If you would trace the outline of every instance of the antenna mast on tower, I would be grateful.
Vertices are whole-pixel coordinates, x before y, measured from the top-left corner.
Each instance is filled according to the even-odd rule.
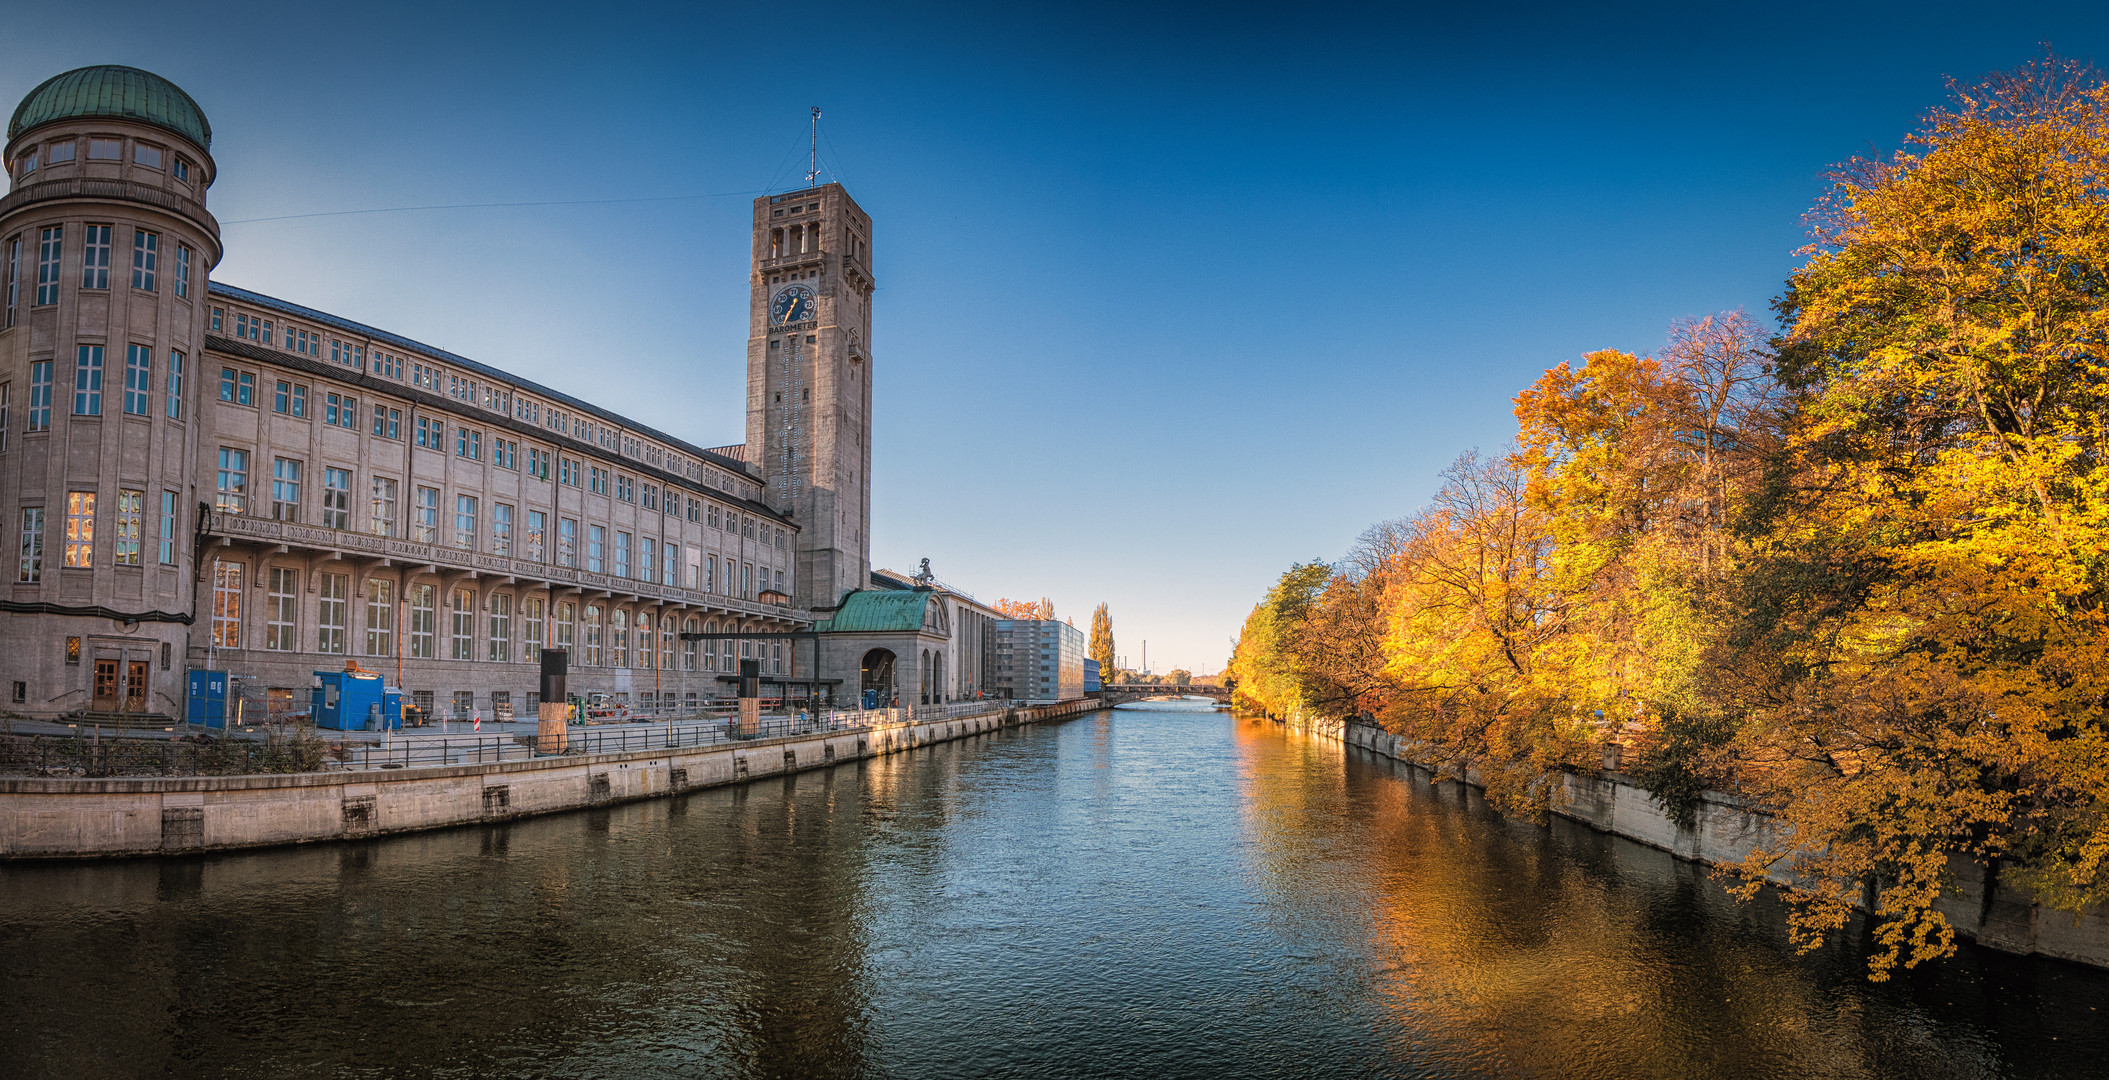
[[[817,180],[818,173],[817,160],[817,127],[822,111],[820,107],[814,105],[811,109],[811,148],[807,178],[808,187],[813,186]]]

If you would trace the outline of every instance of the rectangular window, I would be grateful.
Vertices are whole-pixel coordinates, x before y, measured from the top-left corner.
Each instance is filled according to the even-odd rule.
[[[135,245],[132,275],[132,288],[150,292],[155,290],[158,253],[158,234],[135,229]]]
[[[394,625],[395,605],[393,601],[393,582],[382,579],[370,579],[366,582],[365,647],[365,654],[371,657],[387,657],[394,655]]]
[[[458,428],[456,451],[458,457],[474,460],[481,460],[481,433],[465,428]]]
[[[373,407],[373,421],[372,434],[377,437],[392,439],[400,439],[401,412],[376,403]]]
[[[39,238],[37,287],[34,302],[38,307],[57,303],[63,228],[58,226],[40,230]]]
[[[267,569],[267,596],[265,614],[265,649],[275,651],[293,651],[297,649],[296,619],[298,596],[298,570],[273,566]]]
[[[573,648],[575,641],[575,607],[573,602],[557,602],[554,607],[554,638],[553,647],[569,652]]]
[[[682,646],[682,669],[691,672],[698,670],[698,641],[688,638],[684,638]],[[696,620],[690,618],[686,623],[686,633],[691,634],[696,633]]]
[[[583,666],[600,666],[602,653],[602,640],[601,607],[590,604],[584,607],[583,614],[584,631]]]
[[[21,236],[15,236],[6,241],[5,290],[5,302],[4,325],[11,327],[17,323],[20,286]]]
[[[512,554],[512,536],[514,507],[508,504],[494,503],[493,508],[491,553],[508,557]]]
[[[608,475],[605,470],[593,466],[590,471],[588,490],[597,494],[607,494],[607,479]]]
[[[336,421],[337,426],[350,430],[356,430],[358,425],[358,404],[356,398],[346,394],[341,401],[341,409]]]
[[[656,544],[654,538],[645,537],[640,540],[640,572],[639,577],[646,582],[654,582],[656,578]]]
[[[187,181],[189,177],[189,162],[179,155],[175,155],[172,160],[172,175],[179,181]]]
[[[253,405],[254,385],[254,377],[253,373],[223,368],[220,390],[220,400],[246,406]]]
[[[604,572],[604,527],[596,524],[588,526],[587,549],[587,568],[590,572],[599,573]]]
[[[113,525],[113,562],[120,566],[139,566],[142,562],[144,492],[120,489]]]
[[[615,558],[614,573],[616,577],[627,578],[631,577],[630,555],[632,538],[630,533],[617,530],[615,538]]]
[[[346,635],[348,627],[348,608],[349,576],[342,574],[321,574],[319,584],[318,633],[317,650],[326,654],[343,654],[346,649]]]
[[[121,160],[121,151],[122,141],[117,139],[104,139],[90,138],[89,143],[88,159],[93,160]]]
[[[496,466],[509,469],[516,468],[516,457],[518,444],[510,440],[494,437],[492,441],[493,445],[492,463]]]
[[[456,517],[454,547],[468,552],[476,550],[476,542],[478,507],[478,501],[475,497],[466,495],[457,495]]]
[[[171,350],[169,357],[169,369],[167,379],[167,400],[165,412],[169,419],[182,419],[183,385],[185,371],[185,356],[181,351]]]
[[[629,633],[627,612],[620,608],[610,608],[608,615],[610,646],[610,667],[629,667]]]
[[[490,595],[488,603],[488,637],[487,654],[490,661],[503,663],[511,661],[511,648],[512,597],[508,594],[494,592]]]
[[[666,585],[677,586],[682,584],[679,576],[680,558],[680,545],[668,541],[664,546],[663,555],[663,580]]]
[[[326,424],[334,426],[339,425],[340,403],[340,396],[335,393],[327,393],[325,397],[324,419]]]
[[[241,633],[241,615],[243,580],[243,564],[236,562],[214,561],[214,573],[211,636],[213,645],[222,648],[240,648],[242,644]]]
[[[299,522],[301,472],[302,462],[294,459],[274,458],[271,499],[272,503],[271,517],[275,520],[286,522]]]
[[[180,298],[188,298],[190,294],[190,282],[192,254],[191,250],[187,245],[179,244],[176,253],[175,279],[174,288],[175,295]]]
[[[112,226],[90,224],[85,230],[84,258],[82,284],[83,289],[104,290],[108,288],[108,278],[111,261],[111,244]]]
[[[30,366],[30,392],[28,404],[27,430],[33,432],[50,430],[50,424],[53,371],[54,361],[33,361]]]
[[[146,416],[148,412],[148,398],[151,374],[151,345],[130,344],[128,348],[123,406],[126,415]]]
[[[164,490],[160,494],[160,501],[158,521],[158,548],[159,562],[163,565],[173,566],[176,562],[177,492]]]
[[[210,319],[209,326],[212,331],[217,332],[222,331],[223,319],[223,309],[216,307],[210,309]]]
[[[702,588],[705,593],[715,592],[717,588],[717,557],[713,555],[706,558],[704,567],[705,575]]]
[[[529,449],[529,474],[545,481],[549,480],[551,476],[550,461],[550,452],[542,450]]]
[[[659,491],[657,485],[646,483],[642,489],[642,506],[647,510],[657,510]]]
[[[322,526],[342,530],[350,528],[349,504],[351,484],[351,472],[346,469],[326,467],[322,509]]]
[[[630,502],[635,500],[635,482],[631,477],[617,476],[616,481],[616,497],[619,501]]]
[[[371,477],[370,510],[370,520],[369,531],[375,536],[392,537],[396,535],[397,482],[392,478]]]
[[[534,563],[543,563],[545,555],[546,514],[541,511],[531,510],[526,515],[523,556]]]
[[[420,543],[432,544],[437,542],[437,528],[440,494],[437,488],[419,487],[417,491],[417,504],[415,508],[415,540]]]
[[[217,510],[239,514],[245,512],[248,474],[248,451],[223,447],[219,449],[215,506]]]
[[[533,664],[539,662],[544,636],[544,601],[539,598],[524,598],[520,605],[520,615],[522,626],[522,662]]]
[[[744,599],[753,599],[753,575],[754,567],[752,563],[742,564],[741,586],[740,597]]]
[[[73,413],[80,416],[101,416],[102,377],[103,373],[103,347],[98,345],[82,345],[77,347],[76,382]]]
[[[652,616],[641,612],[636,615],[636,667],[649,669],[653,667],[654,651],[655,647]]]
[[[577,521],[566,518],[559,521],[557,545],[557,565],[564,567],[577,567]]]
[[[474,593],[467,590],[457,590],[452,597],[451,624],[452,658],[456,660],[469,661],[474,659],[473,650]]]
[[[22,509],[19,551],[18,583],[36,583],[41,581],[44,547],[44,509],[40,507],[26,507]]]
[[[63,565],[68,568],[91,568],[93,564],[93,549],[95,525],[96,493],[75,491],[67,494],[64,534]]]
[[[409,586],[406,590],[410,613],[409,634],[410,654],[413,658],[430,659],[435,657],[435,632],[436,628],[435,591],[431,584]]]
[[[162,164],[162,149],[144,144],[134,143],[134,158],[135,164],[158,169]]]
[[[443,449],[443,424],[436,419],[420,416],[417,420],[414,440],[414,444],[419,447],[438,449]]]
[[[676,638],[675,625],[672,619],[663,616],[660,620],[660,668],[670,671],[674,666],[674,643]]]

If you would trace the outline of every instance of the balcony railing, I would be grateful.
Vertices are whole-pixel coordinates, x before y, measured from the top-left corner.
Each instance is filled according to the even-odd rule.
[[[811,623],[811,613],[784,606],[560,566],[396,538],[219,512],[209,513],[204,527],[206,534],[234,539],[343,553],[357,553],[403,563],[426,564],[447,569],[504,575],[558,585],[699,607],[717,608],[747,614]]]

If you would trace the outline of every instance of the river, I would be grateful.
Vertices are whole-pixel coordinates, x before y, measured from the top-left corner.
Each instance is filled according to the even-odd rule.
[[[1191,703],[1142,705],[728,789],[498,825],[338,845],[211,857],[68,865],[0,865],[0,1077],[1142,1077],[2078,1077],[2109,1073],[2109,972],[1973,949],[1880,986],[1864,981],[1857,936],[1805,958],[1787,948],[1775,905],[1734,903],[1702,868],[1572,825],[1505,822],[1466,790],[1370,755]]]

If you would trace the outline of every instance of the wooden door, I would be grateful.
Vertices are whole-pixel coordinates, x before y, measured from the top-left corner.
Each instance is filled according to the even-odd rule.
[[[114,659],[94,659],[92,709],[99,712],[115,711],[118,707],[119,682],[118,677],[118,661]]]
[[[127,676],[125,690],[125,711],[133,713],[143,713],[148,711],[148,679],[149,665],[148,661],[134,660],[128,662]]]

